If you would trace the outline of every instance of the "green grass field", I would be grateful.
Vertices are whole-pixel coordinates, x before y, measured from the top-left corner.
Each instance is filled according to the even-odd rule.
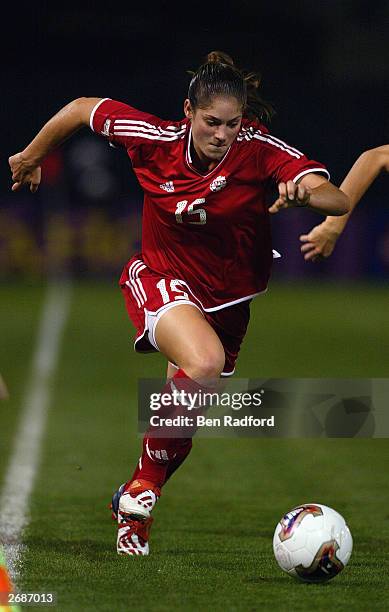
[[[138,457],[141,440],[136,438],[136,379],[163,375],[165,364],[160,356],[136,356],[132,350],[132,333],[118,289],[114,284],[76,284],[73,289],[72,308],[65,332],[44,441],[42,461],[31,503],[30,521],[24,540],[26,545],[20,591],[55,591],[58,602],[56,609],[67,612],[85,610],[112,611],[229,610],[387,610],[389,598],[389,492],[388,487],[389,439],[196,439],[191,457],[167,485],[155,510],[150,557],[133,559],[116,556],[115,531],[107,507],[112,491],[129,476]],[[250,327],[236,371],[239,377],[388,377],[389,329],[387,322],[388,288],[367,286],[291,285],[274,284],[268,294],[254,301]],[[309,585],[295,582],[280,571],[271,553],[274,527],[284,512],[305,501],[316,501],[332,506],[345,516],[355,539],[352,559],[342,574],[326,585]],[[34,345],[36,328],[45,294],[44,286],[0,286],[1,370],[9,386],[12,399],[1,403],[0,484],[8,461]]]

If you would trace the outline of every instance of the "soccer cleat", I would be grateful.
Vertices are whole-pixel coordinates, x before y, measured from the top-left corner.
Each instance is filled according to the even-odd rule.
[[[150,529],[153,521],[152,516],[145,520],[129,520],[119,524],[117,543],[117,553],[122,555],[137,556],[147,556],[149,553],[149,544],[148,542]]]
[[[112,518],[118,522],[118,527],[117,550],[118,554],[137,555],[144,556],[149,554],[149,546],[148,542],[150,530],[153,520],[150,514],[160,495],[160,490],[150,482],[143,480],[135,480],[134,482],[122,484],[112,497]]]

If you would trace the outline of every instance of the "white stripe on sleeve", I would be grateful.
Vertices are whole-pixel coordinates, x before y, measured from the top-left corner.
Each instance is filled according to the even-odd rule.
[[[312,173],[323,173],[327,175],[329,181],[330,179],[330,175],[327,169],[323,168],[312,168],[299,173],[297,176],[292,179],[294,183],[295,183],[302,177],[307,174]]]
[[[96,104],[92,110],[90,117],[90,127],[92,131],[95,131],[93,127],[93,122],[94,116],[96,111],[102,103],[108,100],[110,100],[110,98],[103,98]]]

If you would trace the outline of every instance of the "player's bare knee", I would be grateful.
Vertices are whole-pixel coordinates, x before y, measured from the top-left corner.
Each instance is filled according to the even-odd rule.
[[[192,378],[196,380],[199,379],[207,379],[218,378],[223,370],[225,359],[224,350],[218,348],[217,350],[210,349],[193,353],[189,358],[185,368],[186,373]]]

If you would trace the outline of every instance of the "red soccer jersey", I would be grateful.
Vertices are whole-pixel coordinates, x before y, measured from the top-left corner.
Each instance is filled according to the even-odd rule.
[[[97,104],[91,115],[90,123],[92,130],[108,138],[113,145],[125,146],[144,194],[142,234],[142,258],[148,267],[160,274],[186,282],[207,311],[213,311],[253,297],[266,289],[271,269],[272,255],[269,213],[264,199],[269,186],[290,180],[296,181],[305,174],[312,172],[328,173],[322,164],[308,159],[304,154],[268,133],[267,129],[260,124],[243,119],[239,134],[217,166],[209,173],[202,175],[192,166],[190,153],[191,125],[187,118],[177,122],[163,120],[117,101],[105,99]]]

